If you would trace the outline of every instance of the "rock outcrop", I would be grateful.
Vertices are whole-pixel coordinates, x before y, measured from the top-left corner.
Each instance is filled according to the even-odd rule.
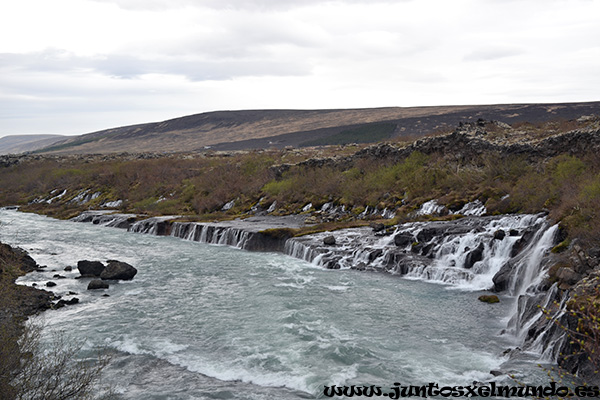
[[[137,273],[137,269],[127,263],[114,260],[109,260],[107,265],[101,273],[99,277],[103,280],[132,280]]]
[[[598,309],[598,303],[600,296],[600,249],[594,248],[584,250],[579,243],[575,241],[565,253],[561,255],[555,274],[549,278],[556,280],[556,285],[563,289],[559,301],[563,306],[564,313],[559,309],[554,311],[554,315],[560,315],[559,320],[562,326],[559,330],[570,340],[564,340],[558,354],[557,361],[560,366],[568,372],[579,377],[588,383],[596,384],[600,383],[600,375],[596,372],[600,367],[600,359],[595,348],[600,331],[597,320],[600,316]],[[585,345],[581,346],[580,341],[584,341]]]
[[[30,286],[18,285],[14,282],[20,275],[38,269],[37,263],[23,250],[0,243],[0,335],[4,346],[12,346],[20,335],[22,331],[22,322],[30,316],[51,308],[54,295],[50,291],[41,290]]]
[[[132,280],[137,273],[137,269],[127,263],[115,260],[108,260],[106,267],[101,261],[96,261],[80,260],[77,265],[78,268],[82,277],[98,277],[104,280]]]
[[[94,261],[82,260],[77,262],[77,267],[82,277],[99,277],[103,271],[104,271],[105,267],[103,263],[99,261]]]
[[[480,243],[477,248],[467,253],[465,260],[464,268],[469,269],[473,267],[475,263],[480,261],[483,259],[484,245],[483,243]]]
[[[598,129],[591,128],[566,132],[553,135],[540,139],[524,136],[515,132],[512,136],[502,139],[495,139],[486,135],[485,126],[487,120],[483,125],[474,123],[463,123],[452,133],[438,136],[422,138],[407,146],[402,147],[385,143],[376,144],[365,148],[350,156],[344,157],[316,158],[309,159],[296,164],[284,164],[275,166],[270,169],[277,178],[294,166],[313,168],[331,166],[343,169],[348,168],[361,159],[385,159],[395,163],[403,160],[416,151],[426,154],[433,154],[438,153],[457,160],[467,160],[483,154],[516,155],[522,155],[531,161],[553,157],[561,154],[580,155],[600,151],[600,133]],[[448,149],[453,149],[449,154]]]

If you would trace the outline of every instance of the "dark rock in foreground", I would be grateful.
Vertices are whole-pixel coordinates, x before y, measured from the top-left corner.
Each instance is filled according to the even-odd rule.
[[[105,268],[105,267],[100,261],[94,261],[82,260],[77,262],[77,267],[80,272],[81,276],[88,276],[99,277]]]
[[[61,308],[67,305],[72,305],[77,304],[79,303],[79,299],[75,297],[69,300],[64,300],[62,299],[57,302],[54,306],[55,309]]]
[[[137,269],[127,263],[114,260],[109,260],[107,265],[105,269],[101,272],[100,277],[103,280],[132,280],[137,273]]]
[[[2,294],[0,297],[0,329],[7,333],[15,333],[14,340],[19,336],[21,327],[20,321],[29,316],[34,315],[51,307],[53,297],[53,293],[30,286],[21,285],[17,285],[15,281],[17,277],[37,269],[38,265],[24,250],[1,243],[0,244],[0,288]]]

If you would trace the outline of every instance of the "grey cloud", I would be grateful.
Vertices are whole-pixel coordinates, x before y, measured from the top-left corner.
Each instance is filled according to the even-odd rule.
[[[322,39],[312,29],[294,21],[262,20],[252,20],[245,19],[237,21],[221,21],[221,31],[210,34],[204,33],[199,33],[179,41],[174,41],[165,45],[159,50],[163,54],[174,55],[199,56],[219,59],[242,58],[264,58],[279,57],[278,50],[283,46],[297,50],[316,48],[322,46]]]
[[[65,51],[57,49],[47,49],[43,51],[23,54],[11,53],[0,53],[0,69],[39,71],[44,71],[51,72],[71,70],[81,63],[80,59]]]
[[[106,74],[123,78],[134,78],[141,75],[154,73],[159,74],[167,74],[182,75],[192,81],[219,80],[225,80],[237,77],[252,76],[296,76],[310,74],[310,66],[282,61],[248,60],[244,59],[224,60],[200,60],[183,62],[177,59],[149,60],[126,56],[112,56],[94,65],[96,69]]]
[[[143,58],[130,55],[115,54],[106,56],[102,58],[94,57],[82,57],[55,50],[48,50],[43,52],[24,54],[18,54],[6,53],[0,54],[0,71],[10,70],[14,74],[15,70],[51,73],[67,73],[83,69],[98,72],[102,74],[127,79],[132,79],[145,74],[165,74],[182,75],[192,81],[215,80],[224,80],[246,76],[294,76],[310,74],[311,67],[308,63],[290,60],[239,58],[221,59],[198,57],[183,60],[179,57],[167,57]]]

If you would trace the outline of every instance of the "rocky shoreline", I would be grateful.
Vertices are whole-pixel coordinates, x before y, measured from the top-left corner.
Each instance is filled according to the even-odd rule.
[[[56,272],[38,264],[25,250],[2,243],[0,245],[0,332],[4,329],[8,331],[21,331],[22,323],[29,317],[50,309],[57,309],[70,305],[79,304],[79,299],[74,292],[67,293],[68,300],[50,290],[40,289],[39,285],[43,285],[49,289],[57,285],[53,280],[68,279],[59,273],[54,274],[51,280],[45,279],[31,285],[22,285],[15,282],[19,277],[35,271],[40,272]],[[107,289],[110,282],[133,279],[137,272],[135,268],[127,263],[116,260],[108,260],[106,267],[101,261],[94,261],[80,260],[77,265],[80,275],[74,279],[89,278],[87,289]],[[73,267],[65,267],[65,271],[71,271]]]
[[[15,282],[18,277],[39,269],[40,266],[23,249],[12,247],[4,243],[0,243],[0,272],[3,296],[3,305],[0,323],[10,320],[14,320],[21,321],[25,318],[51,308],[52,301],[55,297],[51,292],[34,287],[19,285]]]
[[[0,394],[12,393],[13,389],[11,382],[14,376],[14,372],[20,370],[23,356],[19,340],[26,331],[25,323],[28,317],[39,313],[51,307],[54,296],[51,292],[24,285],[19,285],[15,282],[18,277],[37,269],[38,265],[24,250],[0,243]]]

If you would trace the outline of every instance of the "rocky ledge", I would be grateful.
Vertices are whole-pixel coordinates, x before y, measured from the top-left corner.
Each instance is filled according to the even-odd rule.
[[[367,147],[353,155],[344,157],[312,158],[296,164],[281,164],[271,168],[274,175],[279,177],[294,165],[308,167],[334,166],[341,168],[348,168],[361,159],[385,159],[394,162],[398,162],[405,159],[415,151],[427,154],[439,153],[455,159],[463,160],[470,159],[483,154],[513,155],[517,154],[522,155],[532,161],[556,156],[561,154],[580,155],[589,152],[600,152],[600,130],[597,123],[587,128],[552,135],[542,138],[535,138],[517,131],[499,135],[495,135],[488,133],[490,126],[497,125],[497,121],[482,121],[475,123],[462,123],[452,133],[438,136],[422,138],[409,145],[403,146],[385,143],[381,143]],[[453,149],[449,154],[448,149]]]
[[[45,290],[15,284],[17,277],[36,270],[40,268],[35,261],[23,250],[19,248],[14,248],[6,244],[0,243],[0,285],[2,310],[0,316],[0,321],[5,321],[6,319],[14,318],[21,320],[26,317],[36,314],[51,307],[52,301],[54,297],[52,293]]]

